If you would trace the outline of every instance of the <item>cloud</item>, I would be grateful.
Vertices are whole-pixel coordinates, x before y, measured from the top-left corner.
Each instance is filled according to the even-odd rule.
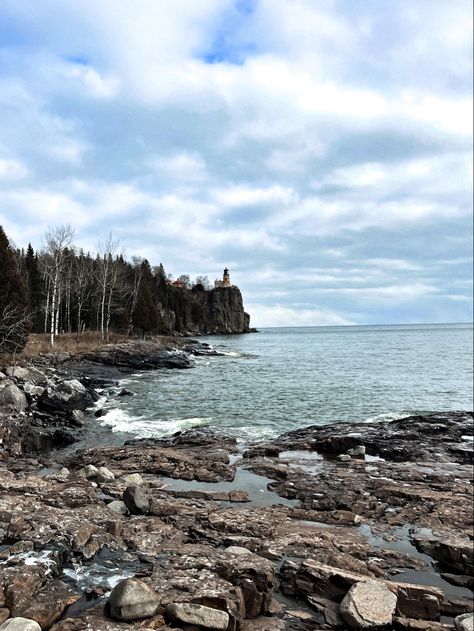
[[[419,320],[471,318],[468,283],[471,276],[472,134],[472,8],[461,0],[414,3],[410,0],[378,3],[325,2],[321,0],[210,0],[161,3],[153,0],[85,2],[47,0],[3,1],[0,6],[0,219],[18,243],[30,239],[37,247],[48,224],[70,222],[76,225],[78,245],[92,246],[112,230],[129,254],[147,256],[153,265],[161,261],[170,272],[215,275],[227,264],[249,301],[267,322],[358,322]]]

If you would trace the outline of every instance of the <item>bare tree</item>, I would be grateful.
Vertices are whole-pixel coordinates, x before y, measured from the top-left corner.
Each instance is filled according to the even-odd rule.
[[[100,319],[101,339],[108,341],[110,319],[111,313],[112,297],[117,284],[118,276],[118,262],[116,256],[119,244],[119,242],[114,242],[110,233],[106,242],[99,243],[98,248],[98,255],[97,278],[100,290]]]
[[[48,272],[50,283],[50,340],[51,346],[54,346],[54,339],[58,332],[59,324],[59,310],[61,298],[61,287],[67,259],[67,252],[72,242],[74,231],[70,225],[60,226],[54,229],[49,229],[44,237],[45,247],[45,251],[51,259],[51,263],[48,267]]]
[[[84,306],[91,298],[93,290],[93,286],[91,282],[91,278],[93,270],[93,261],[88,255],[87,258],[81,250],[74,260],[72,291],[75,301],[77,309],[77,341],[79,341],[82,329],[82,313]]]
[[[6,353],[15,354],[24,348],[30,327],[30,315],[26,313],[23,306],[10,303],[4,306],[0,313],[0,355]]]

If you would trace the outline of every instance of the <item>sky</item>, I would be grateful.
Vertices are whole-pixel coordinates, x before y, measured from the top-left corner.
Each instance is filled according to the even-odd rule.
[[[69,223],[75,227],[75,244],[91,251],[111,233],[127,257],[142,256],[174,275],[221,277],[225,265],[241,290],[254,326],[332,325],[472,321],[472,0],[167,0],[0,0],[0,223],[16,245],[40,248],[47,228]]]

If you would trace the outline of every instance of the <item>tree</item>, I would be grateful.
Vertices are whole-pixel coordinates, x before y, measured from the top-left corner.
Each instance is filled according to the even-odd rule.
[[[207,290],[211,289],[211,284],[207,275],[200,275],[202,276],[197,276],[195,280],[194,285],[195,286],[202,285],[203,289]]]
[[[43,321],[43,284],[41,274],[38,263],[38,258],[30,242],[27,248],[25,259],[25,265],[30,306],[31,310],[31,317],[32,331],[38,333],[42,331]]]
[[[101,336],[102,340],[108,341],[109,335],[109,328],[111,313],[112,298],[117,285],[119,268],[119,259],[115,256],[119,243],[112,240],[112,234],[110,234],[106,242],[98,244],[98,275],[97,277],[100,289],[100,322]]]
[[[158,315],[156,306],[153,299],[153,278],[148,261],[145,259],[141,264],[141,271],[140,280],[135,307],[132,313],[132,318],[133,324],[141,330],[142,336],[157,329],[158,323]]]
[[[50,317],[50,342],[52,347],[59,328],[59,312],[62,286],[64,285],[64,275],[68,252],[68,249],[72,242],[74,231],[70,225],[67,225],[48,230],[45,236],[45,242],[46,254],[49,255],[49,264],[46,269],[48,277],[48,302]]]
[[[178,281],[185,287],[189,289],[190,289],[192,285],[190,277],[188,274],[183,274],[179,276],[177,280]]]
[[[30,326],[29,311],[29,304],[26,286],[19,273],[14,254],[2,226],[0,226],[0,353],[15,353],[23,348],[26,343]]]

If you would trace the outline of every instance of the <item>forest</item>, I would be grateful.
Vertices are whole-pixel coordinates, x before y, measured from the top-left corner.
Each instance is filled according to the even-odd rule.
[[[48,230],[44,236],[42,248],[35,252],[30,243],[25,250],[12,244],[0,225],[0,353],[15,353],[23,348],[30,333],[47,334],[52,347],[58,335],[66,333],[75,335],[78,342],[85,331],[99,331],[101,340],[108,342],[111,330],[125,335],[143,337],[150,333],[163,334],[182,330],[193,315],[188,313],[193,294],[205,292],[211,288],[207,276],[198,277],[192,283],[188,275],[181,275],[173,285],[162,264],[152,268],[147,260],[137,257],[126,260],[120,251],[120,245],[110,237],[98,244],[95,252],[85,252],[74,245],[74,229],[68,225]],[[189,299],[183,301],[183,293],[190,294]]]

